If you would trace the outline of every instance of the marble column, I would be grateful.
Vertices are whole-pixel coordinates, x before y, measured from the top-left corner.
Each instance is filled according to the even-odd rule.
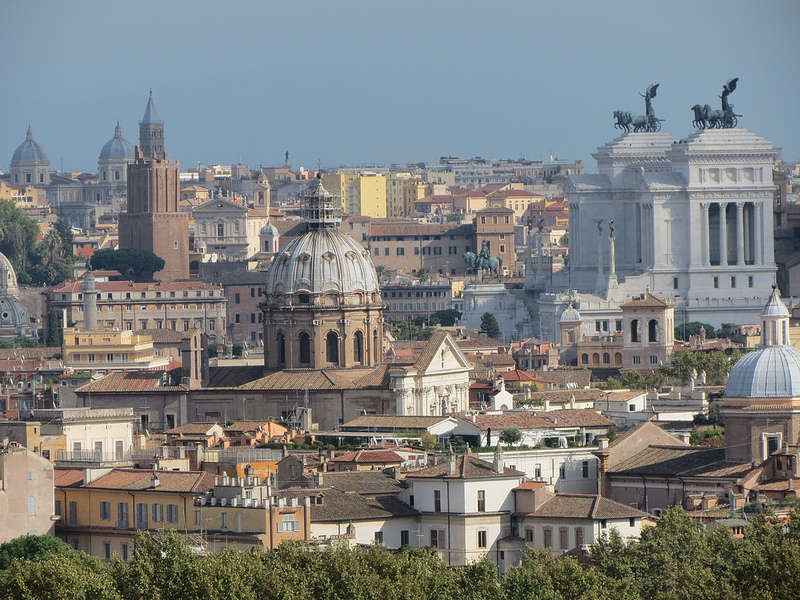
[[[601,293],[605,290],[604,260],[603,243],[604,241],[602,233],[602,219],[598,223],[598,234],[597,257],[597,274],[595,287],[596,293]]]
[[[709,207],[709,203],[705,202],[700,204],[701,212],[701,238],[700,242],[702,254],[702,259],[699,263],[703,266],[710,266],[710,240],[709,217],[708,213]]]
[[[763,261],[763,253],[762,242],[763,232],[762,230],[763,226],[762,203],[758,202],[754,202],[753,218],[754,222],[754,265],[760,265]]]
[[[737,216],[737,265],[745,265],[744,254],[744,225],[743,221],[744,217],[744,202],[736,202]]]
[[[722,202],[718,203],[719,209],[719,242],[720,266],[728,266],[727,231],[727,203]]]

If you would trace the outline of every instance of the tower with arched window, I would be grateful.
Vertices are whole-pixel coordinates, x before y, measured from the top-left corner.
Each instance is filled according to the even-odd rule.
[[[351,237],[338,229],[341,221],[334,196],[325,190],[320,180],[316,179],[303,196],[307,229],[305,234],[292,240],[278,251],[266,277],[265,300],[262,305],[264,328],[264,364],[266,370],[374,367],[383,361],[383,305],[376,272],[368,252]]]
[[[671,301],[647,292],[624,303],[621,307],[623,314],[623,365],[628,368],[647,369],[657,368],[661,364],[667,364],[670,360],[674,344],[674,306]]]

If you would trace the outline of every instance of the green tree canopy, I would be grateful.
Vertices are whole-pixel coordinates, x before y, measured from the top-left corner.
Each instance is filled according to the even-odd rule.
[[[501,337],[500,329],[496,318],[492,313],[486,312],[481,317],[480,332],[485,334],[492,338],[497,339]]]
[[[455,324],[461,316],[461,312],[454,309],[447,309],[435,312],[431,315],[430,322],[432,324],[438,324],[449,327],[455,325]]]
[[[17,559],[34,560],[38,560],[50,553],[55,552],[61,549],[68,549],[69,547],[66,543],[56,537],[44,535],[24,535],[16,538],[0,545],[0,570],[8,569],[12,562]]]
[[[136,281],[142,281],[150,278],[152,274],[163,269],[165,264],[164,260],[148,250],[126,248],[117,250],[109,249],[97,250],[91,260],[92,269],[117,270],[124,276]]]
[[[499,437],[500,442],[507,445],[514,445],[519,443],[522,439],[522,433],[519,428],[512,426],[506,427],[501,430]]]

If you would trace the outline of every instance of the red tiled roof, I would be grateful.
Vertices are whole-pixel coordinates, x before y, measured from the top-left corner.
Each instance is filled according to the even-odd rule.
[[[82,393],[95,393],[102,392],[106,393],[125,392],[154,392],[184,390],[189,388],[183,385],[161,385],[163,371],[155,370],[142,370],[140,371],[118,372],[110,373],[99,379],[86,384],[78,388],[75,392]]]
[[[392,450],[360,450],[355,452],[351,452],[335,458],[333,462],[375,463],[402,463],[402,457]]]
[[[214,476],[211,472],[173,471],[155,471],[159,480],[159,486],[151,488],[151,482],[154,471],[146,469],[113,469],[111,472],[82,487],[105,489],[138,490],[148,490],[166,492],[181,492],[188,493],[195,492],[199,493],[213,488]]]
[[[459,479],[468,479],[510,477],[524,477],[524,473],[509,467],[504,467],[503,473],[495,472],[493,463],[482,460],[471,454],[464,454],[456,457],[456,467],[454,475],[448,475],[448,462],[447,458],[440,464],[407,474],[407,478],[436,478]]]
[[[83,481],[83,469],[66,469],[56,468],[54,471],[54,487],[77,487],[81,485]]]
[[[200,281],[149,282],[143,283],[124,281],[97,281],[96,285],[98,292],[131,291],[174,291],[208,289],[221,290],[220,286]],[[81,278],[77,280],[69,280],[53,288],[49,291],[61,293],[74,293],[82,291],[83,282]]]
[[[182,435],[186,434],[191,435],[209,435],[210,430],[214,427],[218,425],[216,422],[193,422],[170,429],[165,430],[164,433],[168,435]]]
[[[484,432],[490,428],[494,431],[507,427],[517,427],[522,430],[564,428],[571,427],[604,427],[612,425],[612,421],[601,415],[599,411],[588,409],[566,409],[562,410],[533,413],[528,411],[508,411],[497,414],[490,414],[480,413],[475,416],[474,424]],[[471,418],[457,417],[469,423],[473,422]]]
[[[637,298],[633,298],[627,302],[621,305],[621,308],[663,308],[672,306],[671,301],[656,296],[649,292],[648,292]]]
[[[541,381],[538,377],[533,374],[523,371],[515,369],[507,372],[500,372],[499,374],[501,378],[505,381]]]
[[[529,482],[524,482],[512,489],[517,490],[531,490],[539,488],[544,486],[547,484],[543,481],[527,481]]]

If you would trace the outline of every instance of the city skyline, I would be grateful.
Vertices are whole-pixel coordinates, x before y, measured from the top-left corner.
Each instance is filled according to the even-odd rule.
[[[679,139],[692,133],[690,105],[707,103],[716,106],[721,85],[732,76],[742,78],[733,99],[742,126],[774,141],[788,161],[800,157],[800,127],[791,112],[800,84],[779,67],[798,63],[800,48],[791,31],[800,10],[794,2],[775,2],[767,10],[742,2],[715,2],[684,8],[629,7],[627,3],[550,6],[510,3],[490,9],[446,3],[430,6],[411,2],[399,7],[358,3],[249,6],[233,2],[222,14],[211,4],[162,6],[142,1],[135,12],[111,5],[110,10],[76,10],[56,4],[7,3],[3,11],[8,33],[0,42],[7,77],[15,77],[17,92],[0,100],[0,123],[6,134],[0,146],[8,160],[30,126],[55,168],[93,171],[99,151],[119,120],[126,138],[134,144],[149,89],[165,122],[166,151],[186,169],[202,162],[279,165],[288,149],[292,165],[311,169],[349,164],[384,164],[437,160],[439,156],[545,159],[548,155],[585,161],[591,170],[590,152],[618,134],[610,114],[617,109],[643,113],[640,93],[651,82],[661,83],[654,107],[667,132]]]

